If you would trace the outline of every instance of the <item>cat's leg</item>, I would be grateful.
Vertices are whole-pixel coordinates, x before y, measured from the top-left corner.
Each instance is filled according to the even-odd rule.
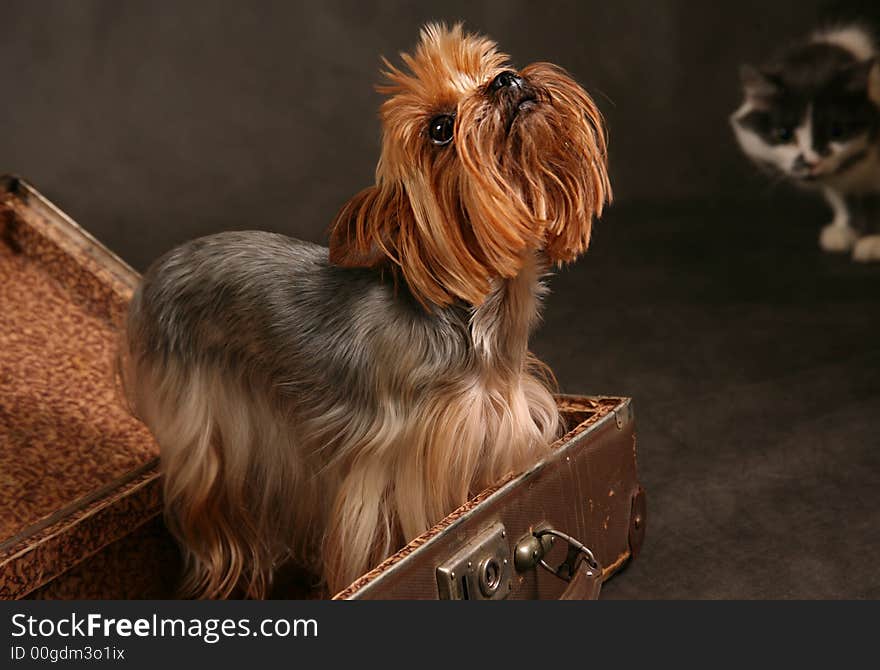
[[[833,211],[833,218],[831,223],[821,229],[819,244],[824,251],[838,253],[847,252],[854,248],[858,235],[850,224],[850,215],[844,198],[840,193],[826,187],[823,191],[825,198]]]
[[[854,245],[852,258],[856,261],[861,262],[875,262],[880,261],[880,235],[868,235],[859,239]]]

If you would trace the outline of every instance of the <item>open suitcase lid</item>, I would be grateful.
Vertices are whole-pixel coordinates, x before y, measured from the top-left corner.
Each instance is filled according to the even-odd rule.
[[[157,467],[158,449],[148,431],[125,411],[113,372],[118,328],[139,275],[68,218],[27,183],[13,176],[0,177],[0,598],[21,597],[159,513],[160,506]]]

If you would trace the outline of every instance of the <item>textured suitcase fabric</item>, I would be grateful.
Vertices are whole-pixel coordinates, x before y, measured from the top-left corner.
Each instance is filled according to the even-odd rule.
[[[155,516],[160,506],[156,468],[157,448],[147,430],[126,412],[116,387],[113,370],[119,320],[124,312],[137,276],[27,185],[11,177],[0,181],[0,598],[22,597]]]
[[[111,543],[43,586],[25,596],[29,599],[88,599],[92,600],[109,599],[173,599],[181,566],[177,547],[158,515],[150,520],[123,537]]]
[[[158,449],[145,427],[128,415],[111,371],[119,326],[139,276],[99,244],[25,182],[6,176],[0,183],[0,598],[171,598],[180,569],[178,552],[162,523]],[[644,500],[637,480],[632,409],[628,399],[561,396],[557,399],[569,432],[558,441],[553,456],[535,468],[482,493],[336,596],[341,599],[450,597],[438,582],[438,570],[488,533],[493,534],[494,550],[506,554],[504,592],[495,597],[559,598],[566,582],[542,568],[518,571],[512,566],[517,541],[537,528],[551,527],[583,541],[596,555],[605,580],[637,554],[645,531]],[[310,588],[311,580],[295,571],[281,579],[272,597],[329,597]],[[558,543],[547,556],[549,564],[558,561],[565,543]]]

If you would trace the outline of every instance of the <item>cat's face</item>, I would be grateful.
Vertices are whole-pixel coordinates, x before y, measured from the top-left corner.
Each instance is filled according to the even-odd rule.
[[[841,50],[826,45],[814,45],[772,66],[759,70],[746,66],[741,70],[745,101],[730,119],[743,152],[758,163],[793,180],[805,183],[822,182],[843,174],[866,157],[873,146],[878,128],[878,108],[869,97],[869,87],[876,65],[872,62],[856,62]]]

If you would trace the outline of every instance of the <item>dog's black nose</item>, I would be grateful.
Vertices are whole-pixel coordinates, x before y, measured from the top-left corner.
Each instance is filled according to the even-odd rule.
[[[503,71],[494,78],[490,84],[490,88],[493,90],[499,90],[505,88],[521,88],[523,84],[522,78],[512,71]]]

